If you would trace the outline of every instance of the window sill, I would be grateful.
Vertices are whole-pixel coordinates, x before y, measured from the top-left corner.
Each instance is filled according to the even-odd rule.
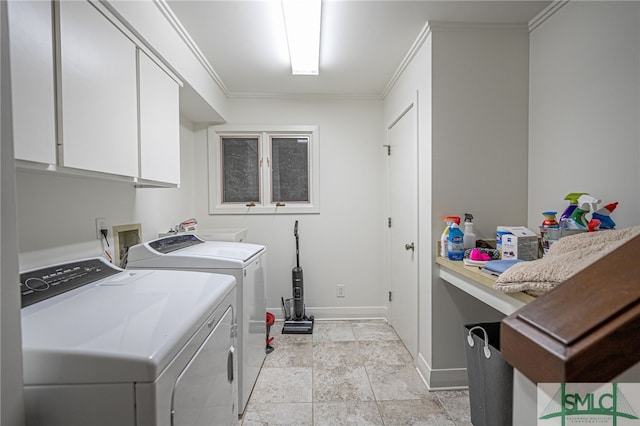
[[[313,205],[303,206],[290,204],[285,206],[264,206],[258,205],[250,207],[243,205],[220,205],[211,210],[209,215],[243,214],[255,215],[266,214],[320,214],[320,209],[318,205]]]

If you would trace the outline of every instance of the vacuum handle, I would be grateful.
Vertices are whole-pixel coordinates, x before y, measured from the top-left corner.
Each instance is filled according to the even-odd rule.
[[[298,224],[298,220],[295,221],[294,230],[294,234],[296,241],[296,267],[300,269],[299,250],[299,243]]]

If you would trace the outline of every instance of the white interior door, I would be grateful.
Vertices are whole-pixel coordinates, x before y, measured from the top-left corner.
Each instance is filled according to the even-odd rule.
[[[388,142],[390,150],[389,161],[389,184],[391,225],[389,238],[390,244],[390,300],[390,322],[407,348],[415,359],[418,349],[418,273],[417,220],[418,212],[417,145],[417,107],[412,103],[399,117],[388,130]]]

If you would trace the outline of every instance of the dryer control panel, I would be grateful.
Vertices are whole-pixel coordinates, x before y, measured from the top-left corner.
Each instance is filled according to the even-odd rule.
[[[148,243],[151,248],[161,253],[167,253],[195,245],[204,243],[205,241],[192,234],[180,234],[182,235],[170,236],[154,240]]]
[[[23,308],[66,292],[80,287],[121,272],[121,270],[105,263],[98,258],[76,261],[77,262],[56,265],[20,274],[20,286],[22,306]]]

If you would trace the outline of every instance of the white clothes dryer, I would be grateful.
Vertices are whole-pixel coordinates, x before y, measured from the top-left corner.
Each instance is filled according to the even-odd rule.
[[[168,269],[229,274],[235,277],[237,282],[238,332],[238,371],[239,381],[238,385],[239,415],[243,413],[265,358],[266,350],[266,246],[237,242],[205,241],[194,234],[179,234],[164,237],[130,247],[128,253],[127,269]]]
[[[28,271],[20,275],[25,408],[27,425],[65,426],[84,425],[100,426],[179,425],[237,425],[237,382],[235,354],[235,280],[232,276],[179,271],[124,271],[97,257]]]

